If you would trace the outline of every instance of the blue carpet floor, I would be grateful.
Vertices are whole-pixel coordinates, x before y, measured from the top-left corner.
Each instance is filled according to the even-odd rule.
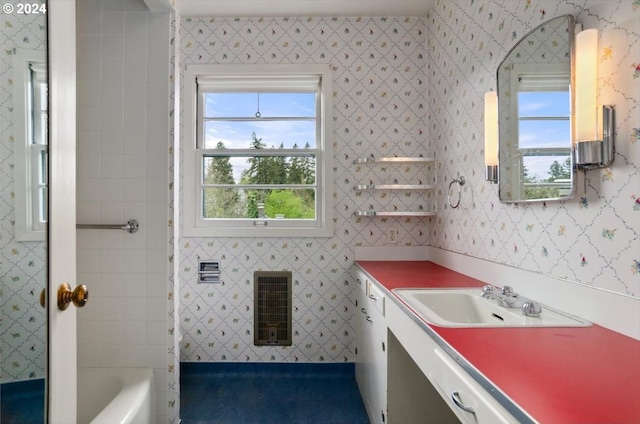
[[[2,383],[0,391],[0,424],[43,424],[45,419],[44,409],[45,401],[45,390],[44,379],[37,379],[28,381],[9,383]]]
[[[354,378],[354,367],[352,363],[342,364],[201,363],[181,363],[180,404],[182,424],[369,424],[364,406]]]

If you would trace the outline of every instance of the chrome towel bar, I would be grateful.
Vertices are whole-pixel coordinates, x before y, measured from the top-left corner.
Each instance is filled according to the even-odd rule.
[[[139,224],[137,220],[131,219],[125,224],[119,224],[121,225],[116,224],[112,225],[106,224],[77,224],[76,227],[78,229],[116,229],[125,230],[131,234],[137,232],[139,228]]]

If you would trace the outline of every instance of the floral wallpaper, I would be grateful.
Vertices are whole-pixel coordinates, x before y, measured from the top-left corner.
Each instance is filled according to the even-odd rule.
[[[430,139],[443,166],[443,179],[458,174],[467,176],[460,209],[442,208],[430,226],[429,245],[476,257],[635,297],[640,296],[640,146],[638,134],[640,123],[640,79],[637,72],[640,59],[640,3],[632,0],[601,1],[540,1],[528,0],[503,2],[474,0],[454,2],[438,0],[427,18],[427,37]],[[526,204],[501,204],[495,186],[483,181],[483,92],[496,89],[496,69],[506,54],[522,36],[544,21],[564,14],[572,14],[585,29],[596,28],[600,31],[599,100],[602,104],[614,104],[616,112],[616,153],[613,167],[579,174],[579,195],[570,201]]]
[[[40,291],[45,287],[47,273],[46,264],[46,244],[42,242],[18,242],[14,238],[15,214],[14,169],[15,161],[13,154],[14,133],[13,118],[13,80],[12,61],[17,49],[43,50],[46,45],[46,27],[44,17],[36,15],[3,14],[0,23],[0,217],[0,296],[1,300],[0,343],[0,382],[9,382],[44,377],[46,336],[46,321],[45,310],[39,306]]]
[[[411,211],[435,210],[434,196],[428,191],[355,191],[354,185],[374,183],[432,183],[436,169],[433,165],[404,165],[354,164],[354,159],[372,156],[434,156],[427,148],[425,54],[425,25],[422,17],[334,18],[280,18],[224,19],[182,18],[180,51],[183,65],[219,63],[329,63],[333,70],[333,85],[334,209],[335,234],[329,239],[275,238],[215,238],[180,238],[180,328],[184,336],[180,352],[182,361],[227,361],[330,362],[353,361],[354,326],[352,322],[354,287],[350,272],[354,259],[353,249],[356,244],[373,245],[387,243],[387,227],[397,226],[402,243],[417,245],[427,244],[427,218],[361,218],[354,216],[354,211],[392,208]],[[253,270],[293,270],[293,345],[289,347],[253,347]],[[198,285],[196,271],[198,258],[220,260],[223,283],[218,285]]]
[[[184,18],[180,22],[181,69],[188,64],[233,63],[330,63],[334,72],[334,170],[335,234],[331,239],[179,238],[179,325],[183,338],[180,347],[181,361],[353,361],[353,281],[350,270],[354,260],[354,245],[389,245],[388,228],[397,228],[400,244],[436,247],[562,278],[631,296],[640,295],[640,275],[638,230],[640,222],[639,133],[638,94],[640,69],[638,51],[639,14],[637,1],[460,1],[438,1],[426,17]],[[585,28],[596,27],[601,31],[600,101],[616,105],[618,146],[614,168],[580,174],[581,193],[571,201],[513,205],[499,203],[496,186],[484,182],[483,147],[483,92],[495,89],[497,65],[520,37],[546,19],[571,12]],[[252,271],[258,269],[291,269],[294,273],[293,347],[253,347],[253,306]],[[353,164],[355,158],[370,156],[434,156],[435,166],[395,168]],[[436,182],[436,190],[421,192],[354,191],[354,184],[410,182]],[[367,218],[353,216],[355,210],[436,210],[436,218]],[[221,260],[222,284],[197,285],[197,258]],[[459,175],[466,177],[459,209],[447,205],[448,183]]]

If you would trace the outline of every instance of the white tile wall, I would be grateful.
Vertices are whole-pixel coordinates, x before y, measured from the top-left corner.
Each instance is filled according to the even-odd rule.
[[[141,0],[116,0],[88,1],[78,2],[78,180],[78,220],[82,223],[121,224],[132,218],[140,222],[140,230],[134,234],[112,230],[78,230],[78,279],[89,286],[91,301],[78,313],[79,366],[84,367],[154,367],[158,396],[156,422],[168,422],[167,386],[167,330],[168,206],[169,74],[170,22],[168,14],[150,14]]]

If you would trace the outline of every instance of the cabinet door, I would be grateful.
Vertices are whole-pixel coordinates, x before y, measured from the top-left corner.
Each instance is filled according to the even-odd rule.
[[[370,314],[372,335],[372,341],[370,347],[372,353],[371,366],[371,374],[372,408],[375,415],[375,422],[383,424],[387,423],[387,326],[382,316],[376,310],[372,308],[372,313]]]
[[[357,276],[358,280],[356,322],[356,378],[371,424],[387,424],[387,405],[387,327],[384,316],[384,292],[372,285],[368,279],[358,271]]]
[[[368,354],[370,355],[368,363],[369,371],[369,392],[371,404],[371,410],[370,415],[372,422],[379,424],[386,424],[387,420],[387,356],[386,352],[387,336],[387,325],[384,316],[384,310],[385,296],[384,292],[368,280],[366,288],[367,300],[366,307],[367,313],[367,323],[370,327],[366,330],[368,335]]]
[[[367,404],[366,396],[367,376],[366,372],[367,352],[365,337],[366,323],[366,318],[367,314],[365,306],[366,302],[366,281],[362,275],[357,274],[357,282],[358,286],[354,303],[356,308],[355,317],[356,336],[355,351],[355,373],[356,381],[360,390],[363,401]]]

